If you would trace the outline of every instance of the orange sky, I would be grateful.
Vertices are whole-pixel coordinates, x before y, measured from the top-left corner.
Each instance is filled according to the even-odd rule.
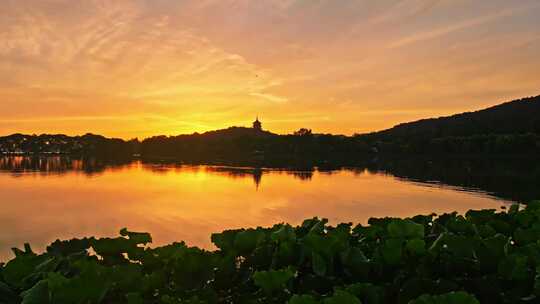
[[[306,126],[317,132],[352,134],[387,128],[401,122],[477,109],[520,97],[540,94],[540,2],[536,0],[509,1],[505,0],[224,0],[3,0],[0,12],[0,136],[16,132],[80,134],[90,132],[126,138],[165,134],[192,133],[235,125],[249,125],[258,113],[265,128],[278,133],[287,133]]]

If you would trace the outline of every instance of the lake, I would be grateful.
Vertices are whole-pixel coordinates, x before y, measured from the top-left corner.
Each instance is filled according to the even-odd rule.
[[[211,233],[233,228],[269,226],[279,222],[298,224],[304,219],[316,216],[328,218],[332,223],[343,222],[366,223],[369,218],[390,216],[403,217],[419,214],[441,213],[454,211],[463,212],[470,209],[497,208],[508,204],[512,201],[478,188],[447,184],[436,180],[421,180],[385,170],[362,167],[330,170],[297,170],[245,168],[221,166],[145,163],[139,160],[108,164],[96,161],[87,161],[58,157],[39,158],[17,157],[2,157],[0,161],[0,184],[1,198],[0,221],[0,259],[11,257],[10,248],[30,242],[36,250],[43,250],[46,245],[58,238],[63,239],[87,236],[116,236],[121,228],[126,227],[131,230],[151,232],[154,238],[154,246],[182,240],[191,245],[212,248],[210,237]]]

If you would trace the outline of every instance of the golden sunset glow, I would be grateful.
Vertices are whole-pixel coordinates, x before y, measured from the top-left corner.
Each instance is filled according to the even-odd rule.
[[[107,236],[116,235],[121,228],[128,227],[133,230],[152,232],[156,246],[182,239],[191,245],[212,248],[210,234],[228,229],[247,227],[268,226],[281,222],[300,224],[304,219],[322,215],[327,216],[334,223],[351,221],[366,224],[369,217],[402,216],[458,211],[463,212],[469,209],[494,208],[504,205],[504,201],[486,195],[452,190],[446,187],[435,188],[403,181],[393,177],[365,172],[342,171],[330,173],[314,172],[310,180],[302,180],[289,171],[264,171],[258,189],[251,174],[232,176],[227,172],[204,166],[198,167],[184,166],[175,168],[134,163],[122,168],[109,169],[103,172],[88,176],[79,171],[69,171],[61,175],[49,174],[42,172],[0,175],[0,189],[9,189],[2,199],[21,203],[3,205],[2,222],[9,226],[0,231],[0,260],[9,254],[9,248],[29,240],[40,250],[57,238],[81,237],[90,235]]]
[[[316,132],[351,134],[383,129],[401,122],[477,109],[512,99],[540,93],[540,2],[536,0],[505,1],[501,0],[397,0],[375,1],[368,0],[320,1],[298,0],[81,0],[4,0],[0,12],[0,134],[20,133],[64,133],[72,135],[90,132],[126,138],[198,132],[235,125],[248,125],[258,114],[262,119],[264,128],[279,133],[289,133],[302,127],[312,128]]]

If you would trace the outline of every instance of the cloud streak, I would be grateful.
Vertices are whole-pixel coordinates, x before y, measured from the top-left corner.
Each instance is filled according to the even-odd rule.
[[[540,3],[534,3],[536,4],[527,5],[520,7],[507,9],[491,14],[474,18],[433,30],[415,33],[415,34],[402,38],[394,42],[389,45],[390,48],[397,48],[406,46],[411,44],[433,39],[459,31],[489,23],[503,18],[508,17],[533,9],[540,7]]]
[[[264,1],[236,0],[95,0],[81,1],[59,0],[6,0],[0,12],[0,113],[0,134],[21,130],[34,133],[55,131],[70,133],[99,132],[115,136],[187,133],[249,123],[255,113],[262,115],[267,128],[283,133],[291,132],[301,127],[309,127],[321,132],[352,133],[381,129],[403,121],[424,117],[428,112],[437,115],[475,108],[523,95],[534,95],[540,86],[540,60],[537,55],[540,50],[540,22],[536,15],[540,4],[535,0],[512,2],[499,0],[457,1],[433,0],[390,0],[386,1],[352,0],[337,1],[273,0]],[[310,119],[305,119],[299,114],[308,111]],[[511,75],[512,82],[497,75]]]

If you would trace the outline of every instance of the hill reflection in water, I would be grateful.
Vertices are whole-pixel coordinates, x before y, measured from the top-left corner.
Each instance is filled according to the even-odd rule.
[[[540,180],[540,162],[535,159],[505,158],[500,159],[456,158],[397,158],[374,160],[359,163],[357,167],[277,168],[259,168],[218,165],[209,165],[187,164],[175,162],[146,162],[138,160],[125,159],[107,160],[91,158],[83,159],[60,156],[46,157],[37,157],[18,156],[14,157],[0,157],[0,171],[9,172],[14,176],[25,174],[50,175],[60,175],[70,173],[83,174],[89,176],[99,175],[106,171],[114,171],[139,166],[144,170],[148,170],[157,174],[171,171],[197,171],[202,170],[207,173],[224,175],[234,179],[251,178],[257,188],[262,186],[265,174],[270,172],[285,174],[306,182],[312,179],[314,172],[325,174],[332,174],[344,170],[359,174],[367,171],[374,174],[386,174],[400,178],[404,180],[428,185],[447,186],[465,191],[482,192],[503,199],[517,201],[528,201],[540,198],[540,188],[537,184]]]
[[[156,245],[185,240],[188,244],[211,248],[209,234],[227,229],[272,225],[279,222],[298,224],[303,220],[314,216],[327,217],[332,222],[366,223],[370,217],[401,216],[457,211],[463,212],[469,209],[497,208],[508,202],[485,192],[478,188],[419,182],[416,177],[426,177],[433,181],[435,174],[424,168],[411,174],[411,180],[403,176],[402,166],[395,162],[388,162],[385,168],[378,162],[352,168],[299,168],[295,169],[259,168],[161,163],[148,163],[140,161],[108,161],[92,159],[81,160],[62,157],[38,158],[9,157],[0,159],[0,190],[2,194],[0,213],[0,260],[10,255],[10,248],[30,241],[39,251],[56,238],[65,239],[86,236],[114,236],[123,226],[135,231],[147,231],[153,234]]]
[[[15,176],[22,174],[33,174],[48,175],[52,174],[59,175],[75,172],[90,175],[99,174],[106,170],[115,170],[133,164],[132,160],[125,159],[113,160],[101,160],[93,158],[73,158],[65,156],[38,157],[20,156],[9,156],[7,157],[0,157],[0,171],[10,172]]]

